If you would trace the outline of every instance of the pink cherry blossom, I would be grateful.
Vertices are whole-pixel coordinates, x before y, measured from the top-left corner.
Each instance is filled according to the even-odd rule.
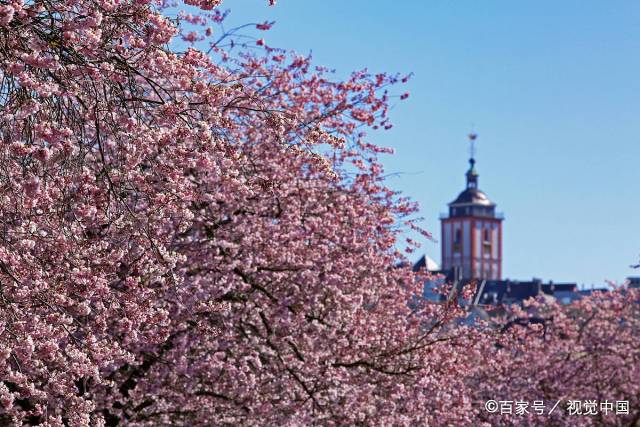
[[[517,397],[553,399],[592,398],[628,399],[634,411],[627,416],[579,419],[592,425],[631,423],[637,416],[640,376],[638,369],[638,291],[624,289],[583,300],[569,307],[537,303],[510,312],[515,317],[470,325],[459,321],[469,314],[453,300],[438,305],[419,299],[426,274],[410,270],[408,260],[396,247],[407,229],[430,235],[417,224],[417,205],[386,186],[381,157],[394,149],[375,145],[364,128],[389,127],[389,85],[402,82],[401,77],[357,71],[342,81],[309,58],[273,48],[257,49],[234,31],[208,30],[226,19],[217,1],[184,0],[191,13],[178,14],[165,2],[102,0],[55,0],[34,3],[16,0],[0,5],[0,73],[0,183],[0,424],[57,426],[356,425],[511,425],[540,425],[540,418],[491,417],[483,411],[482,399]],[[579,423],[559,413],[550,421],[564,426]],[[518,319],[545,318],[544,328]],[[193,43],[180,46],[181,36]]]

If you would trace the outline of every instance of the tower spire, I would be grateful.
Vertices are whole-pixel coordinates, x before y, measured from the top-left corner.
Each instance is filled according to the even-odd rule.
[[[466,174],[467,184],[467,188],[477,188],[478,179],[478,175],[475,169],[475,141],[477,138],[477,133],[471,132],[468,136],[470,143],[470,156],[469,161],[470,167]]]
[[[475,141],[477,138],[477,134],[476,134],[472,131],[468,136],[470,143],[470,159],[474,159],[475,155]]]

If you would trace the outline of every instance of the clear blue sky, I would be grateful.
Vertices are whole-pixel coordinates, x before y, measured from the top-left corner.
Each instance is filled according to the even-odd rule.
[[[225,0],[232,12],[228,22],[278,21],[272,30],[263,35],[269,45],[313,54],[316,63],[336,69],[340,75],[367,66],[371,71],[410,72],[416,74],[407,86],[411,98],[398,104],[392,113],[394,129],[373,136],[376,143],[395,147],[397,154],[383,159],[388,172],[405,172],[401,176],[390,179],[389,184],[420,203],[424,226],[440,239],[439,215],[463,188],[468,156],[467,134],[473,124],[479,136],[477,153],[479,185],[504,213],[504,278],[521,279],[533,278],[601,285],[607,279],[619,281],[640,271],[629,268],[640,256],[640,7],[639,1],[565,0],[509,1],[485,0],[414,0],[392,1],[370,0],[279,0],[275,7],[266,7],[266,0]],[[440,261],[439,244],[423,240],[422,250]]]

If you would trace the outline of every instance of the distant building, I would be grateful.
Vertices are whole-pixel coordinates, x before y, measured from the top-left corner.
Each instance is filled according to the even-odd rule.
[[[473,303],[476,305],[501,305],[520,304],[524,301],[529,298],[541,296],[550,296],[562,304],[568,304],[581,297],[576,293],[578,284],[572,283],[554,283],[552,282],[544,283],[539,279],[534,278],[529,281],[512,281],[508,280],[492,281],[487,281],[480,284],[476,293]]]
[[[446,270],[433,269],[438,265],[425,254],[413,266],[414,271],[425,270],[433,274],[434,278],[425,282],[423,292],[423,298],[430,301],[441,301],[447,297],[441,293],[437,289],[445,283],[452,283],[460,289],[470,285],[473,281],[476,285],[476,292],[470,301],[459,301],[463,304],[478,306],[495,306],[516,304],[520,305],[529,298],[541,296],[552,297],[562,304],[568,304],[584,296],[583,291],[578,291],[577,283],[555,283],[551,281],[546,283],[537,278],[523,281],[507,280],[467,279],[461,276],[458,268]]]
[[[466,174],[466,187],[453,202],[449,203],[449,213],[441,216],[442,236],[442,270],[449,270],[459,266],[463,279],[473,279],[500,280],[502,272],[502,226],[503,216],[495,212],[495,204],[491,202],[485,193],[478,188],[478,174],[475,168],[473,146],[476,136],[473,132],[469,137],[472,148],[469,161],[470,167]]]
[[[414,271],[424,270],[433,274],[433,278],[424,283],[423,299],[431,301],[441,301],[456,294],[452,291],[448,296],[442,294],[439,290],[445,283],[454,285],[453,290],[460,290],[472,283],[476,284],[476,291],[471,300],[459,302],[470,306],[470,317],[488,317],[488,308],[493,307],[491,313],[499,313],[506,305],[519,304],[532,297],[552,298],[562,304],[567,304],[596,292],[608,292],[607,288],[578,289],[577,283],[545,283],[540,279],[535,278],[523,281],[509,280],[502,280],[502,227],[503,215],[495,212],[495,205],[478,187],[478,174],[475,168],[474,145],[477,135],[473,134],[468,135],[471,145],[470,166],[466,174],[466,187],[449,206],[449,213],[441,215],[442,233],[442,267],[427,255],[423,255],[413,266]],[[640,277],[628,277],[625,284],[630,288],[640,288]],[[631,267],[640,268],[640,265]]]
[[[640,277],[628,277],[627,279],[628,287],[631,288],[640,288]]]
[[[449,213],[441,215],[442,235],[442,267],[426,255],[420,258],[413,266],[414,271],[424,270],[434,273],[435,279],[429,280],[425,283],[423,296],[425,300],[439,301],[447,297],[436,291],[445,282],[454,284],[459,290],[473,282],[478,287],[472,300],[463,302],[474,306],[493,306],[519,304],[531,297],[552,297],[560,303],[568,304],[592,292],[590,291],[579,291],[576,283],[543,283],[541,279],[535,279],[522,281],[502,280],[502,227],[503,215],[496,212],[496,206],[478,186],[478,174],[475,168],[474,145],[477,135],[473,133],[469,135],[471,147],[470,166],[466,174],[466,187],[449,206]],[[635,278],[634,285],[640,287],[640,278]]]

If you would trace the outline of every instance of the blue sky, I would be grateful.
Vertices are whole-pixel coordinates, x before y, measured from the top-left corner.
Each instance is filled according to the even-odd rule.
[[[263,35],[270,46],[292,49],[304,54],[312,52],[316,63],[336,69],[340,76],[367,66],[372,72],[415,73],[406,88],[412,94],[408,100],[398,103],[392,113],[394,129],[371,136],[375,143],[396,148],[396,155],[383,158],[387,172],[403,172],[388,183],[420,203],[424,225],[439,240],[439,214],[446,211],[446,206],[463,188],[468,156],[467,134],[472,126],[479,135],[477,153],[479,185],[505,214],[503,277],[524,280],[532,277],[600,286],[607,279],[618,281],[640,272],[629,267],[640,255],[640,2],[589,0],[538,1],[416,0],[391,1],[371,0],[280,0],[275,7],[266,7],[266,0],[227,0],[225,5],[231,9],[230,24],[276,20],[274,28]],[[439,262],[439,244],[423,240],[422,250]]]

